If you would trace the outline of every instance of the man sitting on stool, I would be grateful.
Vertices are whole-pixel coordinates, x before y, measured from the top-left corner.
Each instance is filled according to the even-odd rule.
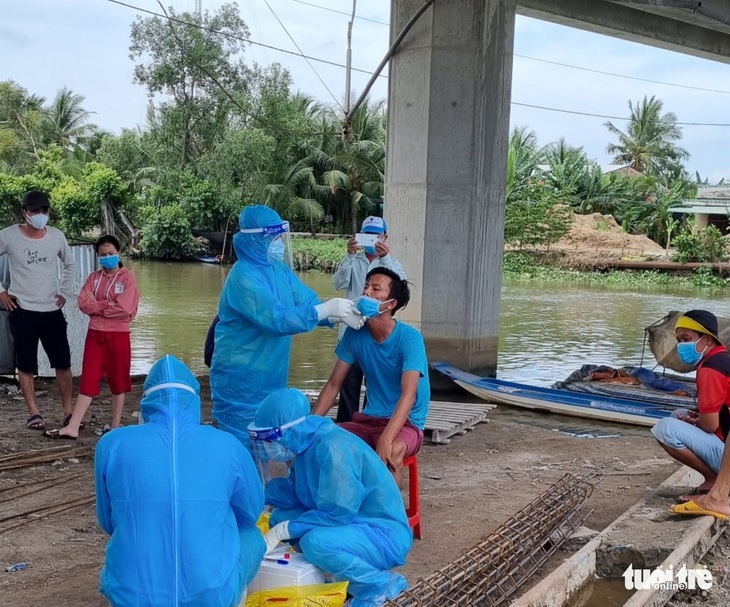
[[[351,367],[356,364],[362,368],[368,391],[367,403],[362,413],[355,413],[352,422],[342,423],[341,427],[359,436],[373,448],[390,469],[400,485],[404,457],[418,453],[423,441],[423,434],[430,398],[426,351],[422,336],[416,329],[395,320],[394,314],[408,303],[410,296],[408,282],[387,268],[375,268],[367,274],[363,296],[358,301],[358,308],[366,319],[365,327],[359,330],[347,328],[335,351],[338,358],[332,372],[318,399],[313,411],[317,415],[325,415],[333,405],[341,386]]]

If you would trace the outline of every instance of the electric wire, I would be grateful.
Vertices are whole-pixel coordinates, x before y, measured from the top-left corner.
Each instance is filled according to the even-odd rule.
[[[117,0],[105,0],[108,2],[122,6],[143,13],[162,18],[168,19],[179,24],[197,28],[203,31],[219,35],[283,53],[299,57],[303,57],[313,61],[345,69],[347,68],[344,64],[339,63],[311,56],[252,40],[253,39],[233,35],[210,28],[198,23],[191,22],[172,16],[168,17],[161,13],[157,12]],[[353,67],[352,70],[358,72],[370,75],[373,72],[360,68]],[[387,78],[387,75],[381,75],[382,78]]]
[[[612,72],[570,64],[522,54],[514,53],[515,57],[557,66],[598,74],[656,84],[692,90],[722,94],[730,94],[730,91],[670,82],[651,79]],[[290,0],[293,2],[313,7],[330,12],[344,15],[348,15],[349,13],[301,0]],[[357,18],[358,19],[370,21],[385,26],[389,26],[389,23],[359,16]]]
[[[173,19],[169,17],[160,0],[157,0],[158,4],[163,12],[163,17],[165,18],[172,34],[179,46],[181,51],[186,55],[188,59],[210,78],[215,85],[229,100],[234,105],[244,114],[255,120],[259,121],[266,126],[283,134],[302,136],[320,136],[330,134],[334,136],[335,132],[318,131],[309,133],[285,129],[261,117],[253,114],[241,105],[225,87],[219,83],[217,79],[203,66],[192,57],[178,35],[173,23]]]
[[[296,3],[313,7],[326,11],[330,12],[344,15],[349,16],[348,12],[335,9],[304,1],[305,0],[290,0]],[[356,16],[357,19],[367,21],[386,26],[389,26],[389,23],[366,17]]]
[[[598,74],[656,84],[705,92],[724,94],[730,94],[730,91],[669,82],[611,72],[549,60],[515,53],[515,57],[526,59],[534,61]]]
[[[202,30],[292,55],[306,57],[314,61],[346,69],[345,65],[295,52],[254,41],[250,39],[229,34],[195,23],[174,17],[168,17],[163,14],[123,2],[119,0],[105,0],[108,2],[126,7],[136,11],[168,19],[179,24],[198,28]],[[511,101],[512,105],[547,111],[614,120],[631,121],[628,117],[615,116],[530,104]],[[730,124],[718,123],[686,122],[676,122],[680,126],[717,127],[721,128],[730,126]],[[664,83],[657,81],[652,81],[661,84],[665,84],[682,88],[700,88],[672,83]],[[566,67],[578,69],[590,69],[556,62],[550,62]],[[351,70],[371,75],[370,71],[353,67]],[[606,74],[632,79],[640,79],[636,77],[607,73]],[[728,93],[728,91],[705,89],[707,92]],[[520,55],[518,56],[543,61],[549,61],[526,56]],[[388,78],[388,75],[381,74],[377,77]],[[292,131],[285,131],[290,134],[296,134]]]
[[[548,111],[591,117],[602,118],[612,120],[631,121],[633,118],[585,112],[574,110],[563,109],[511,101],[512,106],[513,105]],[[676,126],[690,126],[713,127],[730,127],[730,123],[713,123],[691,122],[685,122],[675,121]]]
[[[304,53],[279,17],[269,3],[268,0],[263,0],[277,21],[291,41],[308,64],[320,82],[343,112],[344,113],[345,111],[343,107],[319,74],[308,58],[304,56]]]

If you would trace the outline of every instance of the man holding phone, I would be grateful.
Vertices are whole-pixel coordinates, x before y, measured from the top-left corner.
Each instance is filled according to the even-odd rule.
[[[383,267],[392,271],[405,280],[406,276],[399,261],[390,255],[386,222],[381,217],[369,216],[363,221],[360,233],[348,239],[347,254],[340,264],[333,277],[333,286],[338,290],[345,290],[347,299],[354,299],[362,295],[366,275],[374,268]],[[359,410],[360,392],[364,373],[358,364],[353,364],[341,386],[338,411],[336,421],[339,423],[352,421],[352,416]],[[343,324],[340,328],[340,340],[346,328]]]

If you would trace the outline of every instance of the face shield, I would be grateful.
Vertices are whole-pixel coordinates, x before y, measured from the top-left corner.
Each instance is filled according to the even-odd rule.
[[[293,269],[293,256],[291,244],[291,236],[289,222],[284,220],[282,223],[272,225],[259,228],[247,228],[241,229],[241,233],[254,234],[262,234],[266,245],[268,261],[271,265],[277,262],[284,262],[289,268]]]
[[[279,427],[261,428],[250,423],[248,430],[253,458],[264,486],[273,478],[287,475],[289,463],[294,459],[295,454],[278,441],[286,430],[304,421],[307,417],[301,417]]]

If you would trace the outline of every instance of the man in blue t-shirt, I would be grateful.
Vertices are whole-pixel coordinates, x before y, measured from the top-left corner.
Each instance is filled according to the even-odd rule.
[[[426,352],[422,335],[415,329],[394,319],[395,312],[407,305],[410,295],[408,283],[388,268],[378,267],[367,274],[362,296],[357,306],[366,318],[366,327],[358,331],[347,328],[336,349],[337,361],[314,407],[313,414],[325,415],[332,406],[343,382],[352,365],[357,364],[362,368],[367,388],[367,403],[362,413],[355,413],[351,422],[339,424],[345,429],[357,435],[373,447],[395,476],[396,480],[400,481],[404,457],[417,453],[423,443],[423,432],[430,399]]]

